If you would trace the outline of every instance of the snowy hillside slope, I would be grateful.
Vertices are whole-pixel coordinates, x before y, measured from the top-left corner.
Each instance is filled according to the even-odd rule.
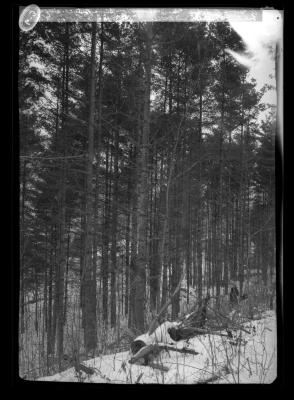
[[[82,372],[79,377],[74,367],[52,376],[44,377],[37,379],[41,381],[81,382],[126,384],[143,383],[174,384],[221,383],[271,383],[275,380],[277,373],[277,352],[276,317],[273,311],[264,312],[262,319],[248,322],[244,326],[247,332],[241,331],[234,332],[233,339],[213,334],[201,335],[188,340],[184,340],[173,344],[174,347],[192,349],[199,353],[198,355],[185,354],[173,351],[162,351],[154,363],[168,369],[166,372],[146,366],[128,363],[132,355],[129,351],[97,357],[86,361],[82,364],[94,368],[95,373],[89,376]]]

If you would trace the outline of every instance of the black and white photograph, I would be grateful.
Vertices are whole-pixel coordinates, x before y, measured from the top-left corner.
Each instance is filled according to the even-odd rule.
[[[24,381],[117,384],[195,385],[200,384],[273,384],[278,377],[278,321],[281,313],[279,296],[282,290],[281,200],[277,191],[279,168],[277,154],[283,154],[283,10],[268,8],[131,8],[44,7],[34,4],[19,7],[17,72],[19,157],[19,229],[18,320],[17,339],[18,377]]]

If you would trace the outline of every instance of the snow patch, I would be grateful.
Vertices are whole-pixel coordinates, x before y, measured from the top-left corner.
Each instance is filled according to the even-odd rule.
[[[85,365],[94,369],[95,373],[89,377],[85,374],[78,376],[73,367],[56,375],[37,379],[41,381],[49,381],[107,383],[156,383],[161,384],[198,383],[209,380],[210,383],[272,383],[277,375],[277,354],[276,317],[274,312],[266,312],[262,319],[249,322],[243,326],[249,333],[238,331],[234,333],[234,339],[241,339],[233,341],[223,336],[210,334],[197,336],[191,339],[174,343],[174,347],[180,349],[184,347],[192,349],[199,353],[198,355],[187,354],[171,351],[162,351],[155,362],[168,368],[167,373],[147,366],[130,364],[131,353],[127,351],[114,354],[101,356],[84,362]],[[138,337],[137,340],[149,341],[148,344],[154,343],[155,340],[166,343],[169,328],[176,325],[168,320],[150,336],[145,334]]]

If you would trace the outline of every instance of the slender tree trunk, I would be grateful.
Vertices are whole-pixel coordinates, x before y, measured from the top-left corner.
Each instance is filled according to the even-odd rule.
[[[162,265],[162,277],[161,300],[161,308],[166,303],[168,291],[168,287],[167,270],[168,266],[167,247],[167,242],[166,238],[168,230],[169,212],[169,204],[170,198],[169,200],[170,185],[173,167],[173,165],[170,159],[170,155],[168,155],[168,160],[167,164],[169,165],[169,176],[167,177],[167,181],[165,197],[164,212],[163,221],[162,236],[160,246],[160,262]]]
[[[82,200],[81,198],[82,203],[80,221],[81,232],[80,239],[80,307],[82,311],[82,326],[84,330],[85,328],[85,314],[83,310],[85,309],[84,283],[83,280],[83,270],[85,261],[84,260],[85,256],[84,251],[85,246],[86,216],[86,180],[84,175],[83,178],[83,187]]]
[[[56,335],[57,320],[58,306],[58,301],[57,303],[58,295],[58,284],[59,268],[57,256],[58,251],[57,247],[58,245],[57,228],[55,225],[55,234],[56,240],[55,238],[54,255],[54,278],[53,276],[54,282],[53,296],[54,302],[53,300],[52,321],[52,332],[51,341],[52,345],[51,347],[52,351],[52,355],[55,355]]]
[[[56,322],[57,336],[57,351],[59,367],[61,369],[63,354],[64,305],[64,283],[65,261],[65,219],[66,171],[67,141],[67,125],[68,103],[68,91],[69,69],[69,25],[66,23],[65,30],[64,53],[63,82],[62,83],[62,128],[59,132],[59,139],[60,153],[62,157],[60,174],[58,200],[58,221],[59,225],[58,236],[58,259],[57,261],[58,267],[56,279],[56,298],[57,318]]]
[[[23,165],[22,180],[21,203],[21,232],[20,236],[21,244],[20,277],[20,331],[22,335],[25,331],[24,316],[24,307],[25,297],[24,280],[25,276],[24,272],[25,268],[25,209],[26,191],[27,167],[27,161],[24,161]]]
[[[170,294],[174,292],[178,284],[181,273],[180,252],[180,236],[181,232],[179,212],[180,208],[179,196],[177,196],[174,193],[176,215],[174,218],[174,230],[173,230],[175,238],[174,239],[175,250],[174,251],[172,264],[171,287]],[[172,320],[177,320],[180,309],[180,291],[178,291],[172,300]]]
[[[68,300],[68,283],[69,265],[69,261],[70,243],[70,228],[71,230],[70,220],[68,224],[67,241],[66,260],[65,282],[65,286],[64,305],[64,325],[66,321],[67,310]]]
[[[53,291],[53,262],[54,264],[53,255],[53,247],[51,243],[51,248],[50,254],[49,265],[48,287],[48,302],[47,323],[47,357],[51,354],[53,353],[52,336],[52,328],[53,330],[52,323],[52,313]],[[51,227],[51,242],[52,244],[53,242],[53,227]]]
[[[120,121],[119,110],[121,106],[121,76],[120,67],[117,67],[115,73],[115,79],[117,91],[115,108],[116,108],[116,125],[114,132],[114,170],[113,191],[112,214],[111,239],[111,327],[115,327],[117,319],[117,289],[116,289],[118,280],[117,273],[117,235],[118,213],[118,190],[119,168],[119,145]],[[120,33],[118,30],[118,46],[120,47],[121,43],[120,38]],[[117,61],[119,62],[120,59],[118,55]]]
[[[187,303],[188,305],[190,300],[189,295],[191,276],[191,251],[192,253],[191,244],[191,208],[190,189],[189,191],[190,185],[190,174],[188,173],[186,178],[185,187],[184,192],[185,190],[185,208],[183,214],[185,213],[185,241],[184,239],[185,247],[186,274],[187,294]]]
[[[88,148],[86,198],[86,215],[85,238],[84,256],[83,277],[84,286],[85,308],[84,310],[85,316],[84,341],[86,353],[94,351],[97,345],[96,309],[96,284],[93,272],[92,251],[92,245],[93,241],[91,236],[93,233],[93,172],[94,150],[94,132],[95,110],[96,68],[96,63],[95,58],[96,54],[96,38],[97,24],[93,21],[91,32],[91,68],[89,84],[90,89],[89,98],[89,108],[88,135]]]
[[[38,281],[37,272],[36,269],[34,274],[35,276],[35,283],[34,287],[35,291],[35,316],[34,323],[35,331],[37,334],[38,337],[39,329],[38,312]]]
[[[103,84],[103,72],[104,50],[104,25],[101,21],[100,44],[100,54],[98,72],[98,101],[97,112],[98,110],[97,122],[98,128],[96,138],[96,144],[95,148],[96,152],[96,159],[95,182],[95,190],[94,207],[94,221],[93,244],[93,285],[96,286],[97,270],[98,236],[99,228],[99,188],[100,178],[99,174],[100,170],[100,157],[102,137],[102,106]],[[93,288],[94,292],[97,289]]]
[[[118,163],[119,141],[119,132],[118,127],[115,131],[115,140],[114,169],[114,183],[113,192],[112,215],[111,243],[111,327],[115,327],[116,323],[116,284],[117,276],[116,278],[117,268],[117,213],[118,191]]]
[[[131,248],[130,271],[130,279],[129,304],[128,327],[135,327],[135,312],[136,290],[136,285],[137,277],[136,273],[137,253],[138,234],[137,225],[137,194],[134,189],[132,199],[131,227]],[[133,187],[135,187],[137,180],[137,171],[135,168],[133,171]],[[135,147],[132,159],[133,159],[133,164],[136,165],[137,155],[137,150]]]
[[[230,168],[229,169],[228,181],[227,185],[226,206],[225,218],[226,230],[225,235],[226,239],[225,244],[224,267],[224,280],[225,294],[228,294],[229,284],[229,275],[232,268],[232,259],[231,255],[232,251],[232,239],[231,230],[232,212],[231,210],[233,202],[232,203],[231,186],[231,177]],[[229,150],[231,150],[231,131],[229,134]],[[231,163],[229,159],[228,166],[230,167]]]
[[[129,315],[129,298],[130,276],[130,220],[131,214],[130,210],[129,210],[131,206],[130,201],[130,189],[129,187],[130,183],[130,179],[128,182],[128,212],[126,218],[126,244],[125,265],[125,315]]]
[[[240,229],[239,236],[239,248],[238,277],[239,283],[240,293],[242,293],[243,282],[244,264],[244,223],[245,215],[244,211],[245,201],[245,170],[244,172],[245,164],[245,146],[244,129],[244,125],[242,121],[241,128],[240,136],[241,145],[240,143],[241,148],[240,165],[240,187],[238,195],[239,197],[239,202],[240,206],[239,211],[239,222],[240,220],[239,229]],[[244,94],[242,92],[241,105],[241,116],[242,120],[244,119],[243,98]]]
[[[46,226],[45,231],[45,262],[44,281],[44,301],[43,308],[44,328],[44,333],[46,332],[47,334],[48,330],[47,328],[48,319],[47,321],[48,307],[48,267],[50,260],[48,260],[48,230]]]
[[[137,276],[136,287],[135,321],[135,325],[139,330],[144,331],[145,325],[145,310],[146,274],[147,252],[146,240],[147,228],[147,220],[146,216],[148,193],[148,169],[147,171],[149,141],[150,119],[150,98],[151,76],[151,51],[152,29],[152,23],[146,23],[144,31],[145,40],[143,56],[145,71],[144,82],[143,113],[141,146],[139,156],[139,169],[138,192],[138,206],[137,210],[138,236]]]
[[[106,165],[105,188],[105,196],[104,215],[104,219],[102,235],[102,293],[103,315],[103,320],[106,327],[108,323],[108,286],[109,264],[108,256],[109,246],[109,205],[110,201],[109,192],[109,180],[108,176],[109,172],[109,150],[110,149],[106,148]]]
[[[197,274],[198,294],[199,304],[202,300],[202,282],[203,278],[202,267],[202,201],[201,196],[202,196],[201,192],[202,164],[200,160],[201,156],[202,148],[202,123],[203,105],[201,82],[200,83],[200,91],[199,112],[199,116],[198,139],[197,144],[198,146],[197,153],[199,164],[197,176],[198,180],[197,185],[197,191],[198,201],[197,208],[198,206],[197,215],[197,247],[196,251],[197,255]]]
[[[159,244],[159,217],[157,195],[156,189],[158,182],[157,165],[157,161],[156,148],[155,146],[154,155],[154,162],[153,160],[154,168],[154,181],[152,187],[155,187],[155,190],[151,189],[152,198],[150,200],[150,205],[154,204],[153,210],[151,210],[151,214],[150,218],[152,219],[151,223],[150,236],[150,252],[151,256],[150,263],[150,277],[149,281],[150,289],[150,306],[152,311],[154,312],[157,310],[159,298],[160,269]]]

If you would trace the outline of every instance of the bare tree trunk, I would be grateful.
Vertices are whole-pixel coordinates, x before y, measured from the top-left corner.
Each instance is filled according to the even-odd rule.
[[[121,105],[121,72],[120,67],[115,68],[115,79],[117,91],[115,109],[116,107],[116,123],[117,125],[114,130],[114,175],[112,205],[112,214],[111,237],[111,327],[115,327],[117,318],[117,283],[118,279],[117,274],[117,235],[118,213],[118,190],[119,168],[119,152],[120,118],[118,113]],[[118,46],[120,46],[120,32],[118,29]],[[117,60],[119,63],[119,58]]]
[[[202,300],[202,282],[203,278],[202,267],[202,217],[201,182],[202,171],[201,170],[202,165],[200,160],[202,148],[202,89],[200,86],[199,118],[198,137],[197,145],[198,143],[198,148],[197,152],[199,164],[198,171],[198,184],[197,182],[198,194],[197,192],[198,198],[197,223],[197,247],[196,251],[197,255],[197,275],[198,297],[200,303]]]
[[[132,203],[131,226],[131,248],[130,271],[130,280],[129,305],[128,326],[132,328],[135,324],[135,305],[136,283],[137,277],[136,273],[137,251],[138,234],[137,227],[137,195],[134,190],[133,194]],[[134,170],[133,183],[134,186],[137,180],[136,175],[136,170]],[[135,161],[137,157],[135,149],[134,159]]]
[[[57,234],[57,227],[55,227],[55,237],[56,235],[54,250],[54,278],[53,276],[54,282],[53,299],[54,299],[53,303],[52,318],[52,329],[51,344],[52,356],[55,355],[56,335],[57,320],[58,306],[58,285],[59,267],[57,257],[58,250],[57,248],[58,244],[57,243],[58,239]]]
[[[103,84],[103,73],[104,51],[104,25],[101,21],[100,44],[100,53],[98,73],[98,105],[97,109],[98,113],[98,119],[97,123],[98,127],[96,139],[96,144],[95,148],[96,156],[95,186],[94,207],[94,216],[93,249],[93,285],[96,285],[97,256],[98,250],[99,214],[99,188],[100,178],[99,174],[100,170],[100,157],[102,137],[102,106]],[[103,267],[102,270],[103,275]]]
[[[64,304],[64,283],[65,261],[65,219],[66,171],[67,141],[67,120],[66,122],[68,111],[68,91],[69,69],[69,25],[66,23],[65,30],[64,53],[64,61],[62,85],[62,128],[59,132],[59,145],[60,153],[63,157],[61,160],[61,166],[59,183],[58,204],[58,251],[56,285],[56,317],[57,351],[59,368],[61,368],[63,353]]]
[[[65,286],[64,303],[64,325],[66,321],[67,310],[68,300],[68,282],[69,264],[69,259],[70,241],[70,228],[71,230],[70,220],[68,224],[67,241],[66,260],[65,282]]]
[[[167,265],[168,262],[167,257],[167,252],[166,250],[167,246],[167,242],[166,238],[168,229],[169,213],[169,205],[170,185],[173,168],[173,163],[169,161],[166,163],[170,166],[169,170],[169,174],[167,177],[167,182],[166,189],[164,206],[163,215],[163,222],[162,235],[160,244],[159,249],[160,262],[162,266],[162,276],[161,299],[161,308],[166,302],[168,292]],[[170,156],[168,155],[168,161]]]
[[[238,276],[240,293],[242,293],[243,285],[244,261],[244,223],[245,215],[244,211],[245,203],[245,180],[246,180],[244,168],[245,162],[245,146],[244,129],[244,125],[242,121],[241,128],[240,136],[241,145],[240,168],[240,187],[238,195],[239,199],[240,208],[239,209],[239,247],[238,245],[239,251],[238,274]],[[244,117],[243,102],[243,94],[242,92],[241,105],[241,117],[243,122]]]
[[[173,259],[172,268],[172,277],[171,281],[172,283],[171,288],[171,292],[172,294],[175,290],[179,281],[180,276],[181,272],[180,256],[179,251],[180,253],[180,238],[179,236],[180,234],[178,229],[175,229],[175,251]],[[177,320],[180,309],[180,291],[179,291],[173,296],[172,303],[172,320]],[[176,224],[178,224],[178,221],[176,221]]]
[[[115,327],[116,323],[116,284],[117,276],[116,278],[117,268],[117,213],[118,191],[118,163],[119,141],[119,127],[115,131],[115,143],[114,166],[114,184],[113,191],[112,214],[112,218],[111,241],[111,327]]]
[[[39,329],[38,312],[38,284],[37,273],[36,269],[34,275],[35,279],[34,285],[35,295],[35,318],[34,323],[35,331],[37,334],[38,337]]]
[[[104,219],[102,235],[102,294],[103,320],[105,325],[109,324],[108,323],[108,286],[109,264],[108,254],[109,248],[109,205],[110,201],[109,194],[109,180],[108,176],[109,168],[109,150],[107,147],[106,152],[106,167],[105,188],[105,192]]]
[[[130,191],[131,181],[129,176],[128,183],[128,190],[127,188],[128,196],[128,200],[127,207],[128,209],[126,219],[126,244],[125,265],[125,315],[129,315],[129,302],[130,280],[130,233],[131,211],[130,209],[131,205],[131,195]]]
[[[159,240],[159,216],[157,194],[153,187],[157,187],[158,180],[157,167],[157,162],[156,145],[155,148],[153,158],[154,179],[153,186],[151,182],[151,195],[150,204],[155,206],[151,210],[150,217],[151,221],[150,236],[150,276],[149,280],[150,290],[150,307],[153,312],[156,311],[159,304],[159,294],[160,272]]]
[[[89,111],[88,132],[88,152],[87,169],[86,202],[86,215],[84,256],[83,277],[84,286],[85,308],[84,310],[85,316],[84,341],[86,353],[88,353],[95,350],[97,344],[96,309],[96,284],[93,272],[92,253],[92,243],[93,243],[91,235],[93,234],[93,201],[92,197],[93,193],[93,172],[94,150],[94,130],[95,110],[96,68],[96,62],[95,58],[96,48],[96,38],[97,24],[93,21],[91,32],[91,59],[90,88],[89,101],[90,107]]]
[[[47,326],[48,321],[47,317],[48,311],[48,273],[47,266],[49,265],[50,261],[49,259],[48,261],[48,230],[46,226],[45,233],[45,262],[44,281],[44,301],[43,308],[44,328],[44,332],[43,334],[48,331]],[[44,339],[43,341],[43,349],[44,347]]]
[[[53,255],[53,227],[51,227],[51,246],[49,264],[48,288],[48,300],[47,321],[47,359],[49,355],[53,353],[52,334],[52,313],[53,291],[53,262],[54,264]]]
[[[229,275],[232,268],[232,258],[231,253],[232,253],[231,249],[232,245],[232,235],[231,228],[232,214],[231,210],[233,202],[232,203],[231,186],[231,175],[229,171],[227,188],[226,203],[225,223],[226,225],[225,236],[226,240],[225,243],[224,266],[224,278],[225,294],[228,294],[229,284]],[[229,134],[229,149],[231,149],[231,131]],[[230,160],[229,165],[230,167]]]
[[[22,180],[21,203],[21,233],[20,237],[21,241],[21,249],[20,272],[20,332],[22,335],[25,331],[24,316],[24,308],[25,296],[24,281],[25,273],[24,275],[25,263],[25,205],[26,193],[27,163],[26,159],[23,164]]]
[[[223,232],[222,219],[222,214],[223,192],[223,146],[224,124],[225,100],[224,83],[222,87],[221,110],[221,118],[219,130],[219,149],[218,168],[219,174],[217,178],[218,180],[217,189],[218,187],[218,192],[215,197],[216,202],[215,207],[216,212],[215,219],[215,236],[214,241],[216,246],[215,251],[215,259],[216,289],[216,293],[217,299],[219,299],[222,281],[223,257],[222,230]],[[224,56],[224,62],[225,60],[225,54]]]
[[[146,216],[148,193],[148,154],[150,122],[150,98],[151,76],[151,51],[152,29],[152,23],[146,23],[144,31],[145,42],[144,44],[143,59],[145,72],[144,81],[143,110],[142,133],[141,147],[139,154],[138,196],[137,218],[138,228],[138,243],[136,292],[135,315],[135,325],[139,330],[144,331],[145,325],[145,307],[146,277],[147,249],[146,243],[147,225],[147,220]]]
[[[188,179],[185,186],[186,198],[186,204],[185,211],[186,209],[185,223],[186,227],[185,234],[185,245],[186,249],[185,252],[186,270],[186,274],[187,294],[187,304],[189,304],[190,300],[189,295],[191,280],[191,251],[192,253],[191,244],[191,204],[189,188],[189,184],[190,180],[189,177],[189,173],[188,175]]]

